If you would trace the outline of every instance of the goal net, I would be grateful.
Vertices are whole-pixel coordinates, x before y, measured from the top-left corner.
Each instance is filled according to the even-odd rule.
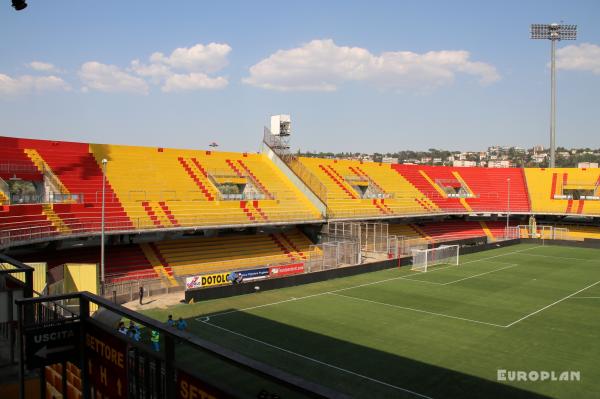
[[[459,245],[443,245],[436,248],[421,250],[416,249],[412,251],[412,265],[411,270],[426,272],[430,266],[442,264],[458,265],[459,259]]]

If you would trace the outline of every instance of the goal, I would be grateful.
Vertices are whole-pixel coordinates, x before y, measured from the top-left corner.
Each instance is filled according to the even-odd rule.
[[[459,245],[443,245],[436,248],[421,250],[416,249],[412,251],[412,265],[411,270],[417,271],[426,272],[430,266],[442,264],[457,265],[459,264]]]

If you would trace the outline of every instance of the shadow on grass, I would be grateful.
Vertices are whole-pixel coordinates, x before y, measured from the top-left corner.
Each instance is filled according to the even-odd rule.
[[[449,398],[545,398],[545,396],[494,381],[496,370],[489,370],[490,380],[385,352],[309,331],[240,311],[229,315],[210,318],[207,322],[198,321],[194,318],[188,319],[191,332],[201,337],[246,356],[266,363],[307,380],[326,386],[354,397],[369,398],[416,398],[420,397]],[[178,363],[186,368],[191,367],[218,386],[225,382],[243,389],[238,393],[243,397],[256,397],[251,394],[261,389],[263,382],[253,381],[252,376],[237,374],[230,369],[222,368],[210,356],[189,350],[184,343],[177,348]],[[279,389],[270,385],[270,391]],[[289,393],[280,396],[290,397]]]

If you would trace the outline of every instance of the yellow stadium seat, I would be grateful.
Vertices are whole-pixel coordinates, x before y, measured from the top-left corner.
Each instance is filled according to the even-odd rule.
[[[135,227],[140,229],[171,228],[190,226],[207,226],[234,225],[294,221],[319,220],[321,216],[318,211],[266,156],[259,154],[251,154],[145,147],[91,144],[90,150],[98,162],[105,158],[109,161],[107,168],[108,179]],[[223,184],[253,188],[245,197],[222,193],[218,187]]]
[[[183,276],[249,268],[264,267],[292,263],[300,263],[305,261],[315,249],[311,248],[312,242],[302,233],[296,229],[272,234],[240,235],[217,237],[203,237],[157,242],[156,246],[175,276]]]
[[[600,169],[594,168],[583,169],[579,168],[526,168],[525,173],[531,203],[532,211],[542,213],[573,214],[600,214],[600,199],[581,199],[569,198],[569,194],[575,190],[580,190],[587,193],[591,197],[600,197]]]

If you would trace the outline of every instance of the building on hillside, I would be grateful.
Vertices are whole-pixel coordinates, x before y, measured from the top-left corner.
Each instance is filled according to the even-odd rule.
[[[599,167],[599,163],[595,162],[579,162],[577,167],[580,168],[597,168]]]
[[[477,162],[473,161],[459,160],[455,160],[454,162],[453,160],[453,166],[456,167],[475,167]]]
[[[487,167],[490,168],[507,168],[511,167],[511,162],[507,160],[498,160],[494,161],[489,161]]]
[[[392,157],[383,157],[381,161],[382,163],[391,164],[398,164],[399,162],[398,158]]]

